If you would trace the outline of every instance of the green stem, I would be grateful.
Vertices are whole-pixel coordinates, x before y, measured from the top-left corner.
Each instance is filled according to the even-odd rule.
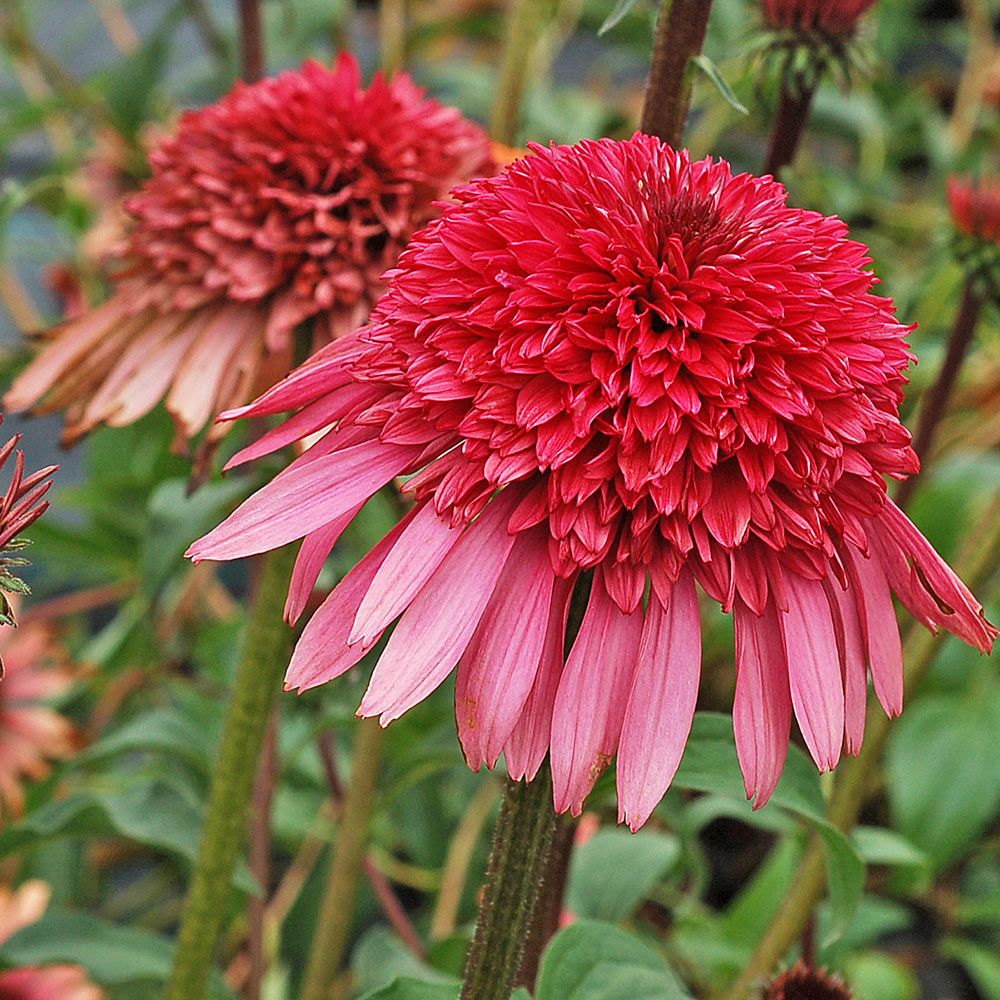
[[[382,759],[383,731],[376,719],[365,719],[358,723],[350,782],[345,786],[340,825],[327,878],[326,888],[308,957],[300,1000],[327,1000],[343,957],[354,913],[354,902],[368,841],[368,833],[377,779]]]
[[[700,53],[705,38],[712,0],[664,0],[658,19],[651,69],[645,95],[640,128],[648,134],[656,136],[675,148],[681,143],[689,109],[691,94],[690,66],[692,59]]]
[[[547,762],[531,783],[507,780],[486,872],[486,883],[473,941],[468,956],[460,1000],[509,1000],[521,962],[545,875],[548,870],[556,819],[552,803],[551,773]]]
[[[826,888],[826,873],[824,849],[818,837],[814,837],[778,909],[742,973],[725,995],[726,1000],[743,1000],[752,995],[803,932]],[[868,722],[863,745],[857,757],[849,758],[840,764],[828,808],[828,818],[841,832],[850,833],[872,791],[873,782],[891,727],[890,721],[881,711],[873,695],[868,704]],[[995,571],[1000,554],[1000,495],[998,491],[987,511],[970,535],[976,542],[959,561],[958,572],[972,590],[980,588]],[[933,635],[914,622],[904,644],[905,688],[912,695],[927,675],[947,634]]]
[[[490,121],[490,133],[495,140],[509,146],[516,144],[520,119],[520,111],[531,61],[541,29],[547,18],[549,0],[511,0],[506,25],[506,36],[497,90]]]
[[[240,661],[230,697],[212,779],[209,801],[198,855],[182,914],[173,970],[163,1000],[203,1000],[229,896],[232,877],[246,834],[248,810],[271,709],[290,656],[292,634],[281,618],[295,556],[294,547],[289,546],[265,555],[255,602],[251,610]]]

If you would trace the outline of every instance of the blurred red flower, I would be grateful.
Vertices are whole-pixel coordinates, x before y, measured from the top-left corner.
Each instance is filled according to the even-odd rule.
[[[953,223],[960,232],[975,239],[1000,245],[1000,181],[951,176],[948,182],[948,197]]]
[[[835,36],[845,36],[853,34],[862,15],[875,4],[877,0],[763,0],[764,19],[771,28],[811,31],[816,31]]]

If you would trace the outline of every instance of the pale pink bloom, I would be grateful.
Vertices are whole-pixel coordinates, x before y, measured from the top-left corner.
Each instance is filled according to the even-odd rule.
[[[85,970],[69,965],[54,965],[47,967],[28,967],[11,969],[0,973],[0,996],[6,1000],[104,1000],[104,991],[88,980]],[[24,883],[15,890],[0,886],[0,942],[5,941],[19,931],[37,922],[45,912],[51,895],[51,888],[42,881],[34,880]]]
[[[701,632],[696,584],[735,618],[737,679],[733,722],[748,795],[760,805],[771,795],[783,768],[793,712],[816,764],[826,771],[861,744],[868,676],[889,715],[902,708],[902,657],[891,592],[931,629],[946,628],[985,652],[997,635],[974,598],[886,494],[885,475],[903,479],[916,466],[898,411],[910,355],[890,300],[876,296],[868,252],[837,219],[787,207],[785,188],[771,179],[732,174],[726,162],[691,159],[640,133],[631,139],[535,149],[498,177],[469,184],[403,254],[369,327],[328,347],[236,416],[298,411],[235,458],[243,461],[321,433],[312,447],[189,551],[193,559],[233,559],[304,538],[286,610],[296,618],[341,530],[373,493],[402,474],[418,506],[346,576],[304,628],[286,682],[300,690],[331,680],[360,661],[398,617],[359,710],[389,723],[432,692],[456,668],[458,734],[471,767],[493,766],[504,752],[511,775],[530,779],[550,753],[557,808],[578,813],[596,778],[616,756],[620,815],[635,829],[645,821],[675,774],[688,736],[699,685]],[[573,589],[587,602],[573,648],[563,646]]]
[[[133,225],[121,249],[116,293],[105,304],[48,332],[40,354],[8,391],[5,404],[11,409],[66,410],[65,442],[70,443],[102,423],[117,427],[135,422],[164,398],[182,444],[196,437],[220,410],[242,403],[291,369],[296,329],[306,323],[316,347],[362,324],[383,290],[382,273],[393,264],[411,234],[438,212],[438,203],[453,185],[493,169],[487,135],[457,111],[425,98],[407,75],[376,79],[363,90],[356,60],[345,53],[332,70],[315,63],[251,85],[240,83],[218,103],[182,116],[175,136],[162,140],[150,154],[152,177],[125,204]],[[218,424],[208,432],[203,458],[222,431]]]

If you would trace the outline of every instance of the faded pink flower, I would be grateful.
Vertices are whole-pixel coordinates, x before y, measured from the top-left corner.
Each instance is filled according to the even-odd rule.
[[[86,972],[78,967],[67,965],[56,965],[47,967],[29,967],[10,969],[0,973],[0,996],[5,1000],[104,1000],[104,992],[87,978]],[[24,883],[15,890],[0,886],[0,941],[5,941],[19,931],[37,922],[45,912],[51,895],[51,888],[44,882],[33,880]]]
[[[819,32],[830,36],[843,37],[853,34],[862,15],[875,5],[876,0],[763,0],[764,19],[770,28]]]
[[[317,443],[192,548],[193,559],[234,559],[303,538],[286,611],[297,617],[337,536],[372,494],[401,474],[418,506],[346,576],[308,623],[290,665],[287,686],[303,690],[334,678],[362,659],[399,615],[359,710],[389,723],[431,693],[458,664],[456,702],[459,736],[471,767],[493,766],[503,751],[511,775],[530,779],[550,752],[557,809],[579,812],[597,777],[616,755],[620,816],[635,829],[645,821],[675,774],[689,732],[699,684],[701,631],[696,585],[735,617],[737,677],[733,722],[748,795],[760,805],[771,795],[784,765],[793,710],[816,765],[826,770],[862,743],[868,672],[889,715],[902,708],[902,657],[891,592],[927,627],[948,629],[984,651],[997,635],[972,595],[887,495],[884,477],[904,478],[916,465],[898,414],[910,354],[890,300],[875,295],[868,252],[838,219],[787,207],[784,187],[769,178],[732,174],[726,162],[691,159],[646,135],[535,150],[496,178],[473,182],[406,249],[369,327],[332,345],[237,415],[298,412],[236,457],[241,462],[304,438]],[[589,585],[586,612],[567,658],[563,646],[571,594]]]
[[[74,682],[73,672],[67,667],[64,654],[55,641],[49,628],[41,623],[29,623],[16,630],[0,631],[0,656],[3,666],[3,677],[0,683],[0,801],[7,810],[16,815],[22,814],[24,806],[24,782],[41,780],[49,774],[49,761],[70,756],[75,749],[73,724],[47,703],[67,692]]]
[[[148,413],[164,396],[181,440],[192,440],[220,410],[244,402],[291,368],[294,330],[307,321],[318,346],[363,323],[384,287],[381,278],[415,229],[431,219],[452,185],[493,169],[487,136],[457,111],[427,99],[405,74],[387,80],[379,75],[365,91],[354,58],[343,54],[333,70],[309,61],[302,69],[251,85],[239,84],[218,103],[182,116],[176,136],[162,141],[150,155],[153,175],[125,204],[134,224],[123,248],[116,294],[102,306],[49,332],[39,356],[16,381],[5,399],[10,409],[67,410],[66,441],[70,443],[102,423],[121,427]],[[222,435],[218,424],[208,431],[208,445]]]

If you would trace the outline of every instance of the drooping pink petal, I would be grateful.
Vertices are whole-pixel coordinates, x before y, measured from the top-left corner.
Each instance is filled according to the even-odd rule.
[[[876,694],[887,715],[893,718],[902,711],[904,694],[903,655],[898,626],[886,575],[875,553],[869,558],[845,546],[847,553],[847,567],[852,579],[855,603]]]
[[[389,445],[372,440],[315,459],[307,452],[246,501],[218,527],[191,545],[186,555],[194,561],[235,559],[273,549],[302,537],[333,521],[366,500],[404,469],[417,452],[413,447]]]
[[[697,595],[691,573],[685,569],[674,585],[666,609],[655,595],[651,596],[646,613],[636,667],[623,723],[618,756],[617,779],[620,822],[626,822],[634,832],[644,824],[673,780],[689,735],[697,699],[701,665],[701,626]]]
[[[456,713],[460,740],[469,766],[477,772],[481,764],[493,768],[516,724],[531,690],[540,664],[549,621],[555,577],[548,551],[547,532],[531,529],[518,535],[502,574],[473,637],[459,664],[456,682]]]
[[[467,646],[486,608],[514,542],[506,528],[507,520],[519,496],[515,490],[506,490],[490,502],[478,519],[469,526],[403,614],[378,662],[359,710],[362,717],[379,716],[383,726],[398,717],[433,691],[454,668]]]
[[[463,526],[454,526],[435,511],[433,504],[426,504],[419,511],[376,575],[358,610],[351,632],[351,641],[364,641],[381,632],[405,610],[463,536]]]
[[[762,615],[758,616],[741,600],[736,601],[733,609],[735,633],[736,677],[733,717],[736,746],[748,798],[754,800],[754,808],[761,808],[772,795],[781,775],[787,754],[792,708],[789,684],[789,672],[779,614],[771,597],[766,603]]]
[[[553,710],[551,742],[551,762],[556,810],[580,814],[585,799],[599,776],[611,762],[618,746],[643,626],[642,610],[625,616],[607,593],[602,573],[599,569],[595,574],[588,604],[580,630],[571,650],[561,677]]]
[[[351,624],[359,604],[376,573],[417,511],[411,511],[345,576],[311,617],[295,647],[285,679],[285,689],[302,691],[315,687],[343,674],[363,658],[376,644],[380,636],[365,644],[349,645],[348,638]]]
[[[533,780],[549,751],[553,708],[564,664],[564,650],[568,613],[575,579],[557,578],[553,590],[544,642],[532,687],[515,726],[504,748],[504,752],[508,773],[515,780]]]
[[[829,607],[820,582],[786,573],[784,579],[790,609],[780,617],[784,637],[792,702],[802,735],[811,754],[821,771],[833,769],[840,757],[844,736],[844,693],[838,650]]]
[[[345,529],[359,512],[363,505],[358,505],[329,524],[318,529],[305,537],[296,558],[284,611],[284,620],[293,626],[304,610],[325,562]]]
[[[840,653],[845,703],[845,748],[847,753],[857,756],[862,744],[865,730],[868,690],[868,660],[857,603],[861,599],[853,587],[844,588],[835,580],[831,580],[825,588],[829,600]]]

